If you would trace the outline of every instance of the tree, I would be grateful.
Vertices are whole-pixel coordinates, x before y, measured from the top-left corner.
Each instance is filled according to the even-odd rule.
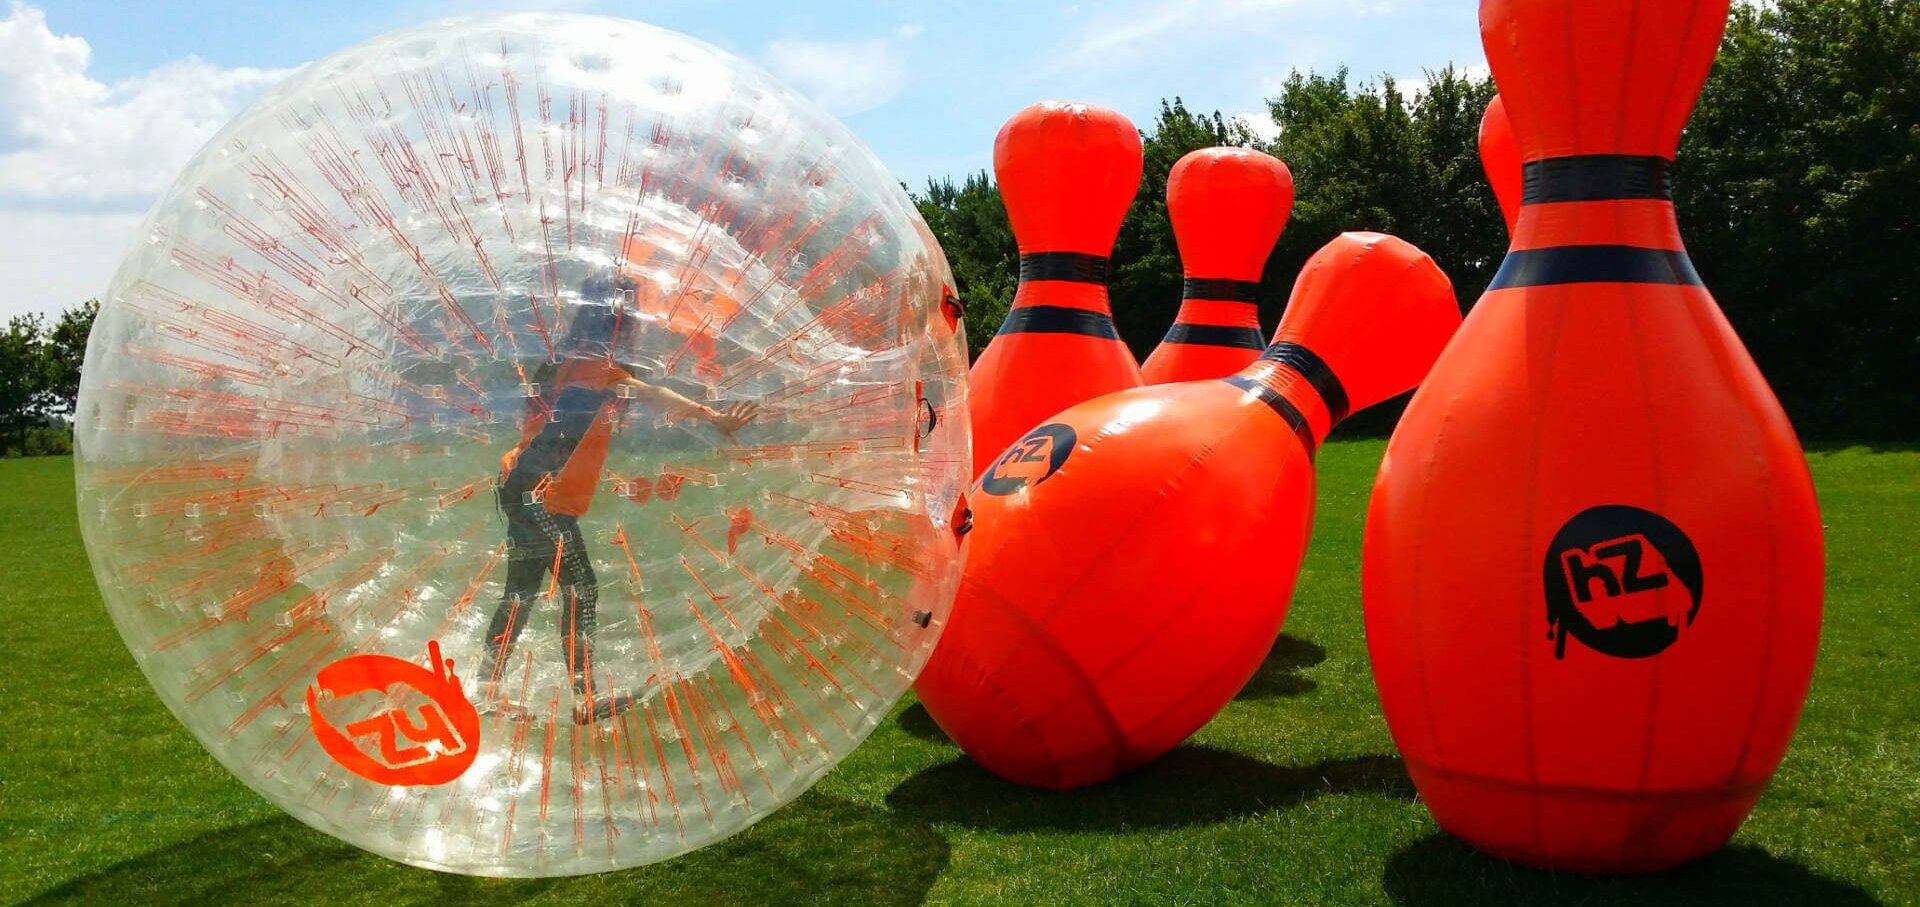
[[[954,274],[957,291],[966,307],[965,322],[975,355],[998,330],[1009,309],[1017,285],[1018,249],[1001,197],[989,176],[983,172],[967,177],[958,188],[949,180],[930,181],[925,195],[915,197],[916,204],[935,236],[939,238]]]
[[[1920,194],[1920,4],[1911,0],[1780,0],[1774,4],[1736,5],[1717,62],[1681,145],[1674,187],[1683,231],[1697,267],[1803,434],[1873,440],[1920,437]]]
[[[97,300],[88,300],[79,307],[63,312],[47,336],[43,350],[48,359],[46,370],[50,414],[70,416],[75,412],[83,362],[89,336],[99,308]]]
[[[9,450],[24,451],[29,430],[40,424],[47,412],[48,364],[43,316],[35,314],[10,318],[5,334],[0,334],[0,437],[5,439]]]

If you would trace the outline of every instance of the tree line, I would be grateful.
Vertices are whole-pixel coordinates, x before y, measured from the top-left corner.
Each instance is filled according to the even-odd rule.
[[[75,408],[86,344],[98,307],[97,301],[90,300],[59,315],[50,325],[41,314],[13,316],[0,336],[0,452],[7,456],[64,454],[71,452],[70,420]]]
[[[1782,0],[1769,4],[1736,4],[1715,66],[1679,148],[1674,180],[1681,225],[1693,261],[1806,438],[1868,441],[1920,441],[1920,58],[1920,0]],[[1243,124],[1169,100],[1143,134],[1146,172],[1113,251],[1111,286],[1118,329],[1142,359],[1164,335],[1180,302],[1181,270],[1164,198],[1172,163],[1189,151],[1214,145],[1256,146],[1287,161],[1297,183],[1293,215],[1265,270],[1258,299],[1263,322],[1271,330],[1304,259],[1343,230],[1377,230],[1396,234],[1423,248],[1449,273],[1464,310],[1475,303],[1507,247],[1504,225],[1478,161],[1476,135],[1493,84],[1452,69],[1431,74],[1411,93],[1389,78],[1356,84],[1345,70],[1292,74],[1268,105],[1278,138],[1264,143]],[[40,316],[15,317],[0,340],[0,453],[64,453],[86,338],[96,307],[89,302],[49,322]],[[1016,289],[1017,249],[999,194],[987,173],[931,183],[914,197],[953,266],[976,351],[996,332]],[[1392,427],[1396,406],[1361,413],[1346,430],[1381,434]]]
[[[1781,0],[1772,4],[1736,4],[1720,53],[1677,154],[1673,195],[1693,262],[1806,438],[1909,442],[1920,438],[1920,76],[1920,0]],[[1114,249],[1110,287],[1118,330],[1142,359],[1162,338],[1180,303],[1181,271],[1165,202],[1166,176],[1180,155],[1211,145],[1255,146],[1286,161],[1296,181],[1292,218],[1265,269],[1258,301],[1263,321],[1270,331],[1307,256],[1344,230],[1376,230],[1397,234],[1424,249],[1449,273],[1464,310],[1476,301],[1505,254],[1506,230],[1478,160],[1476,131],[1494,85],[1450,68],[1430,75],[1410,94],[1392,79],[1354,85],[1347,71],[1295,73],[1268,104],[1279,137],[1264,143],[1240,123],[1190,109],[1176,97],[1143,132],[1146,173]],[[1015,291],[1018,253],[997,189],[986,173],[933,182],[915,200],[950,258],[976,350],[996,332]],[[1391,427],[1397,406],[1357,416],[1349,430],[1382,434]]]

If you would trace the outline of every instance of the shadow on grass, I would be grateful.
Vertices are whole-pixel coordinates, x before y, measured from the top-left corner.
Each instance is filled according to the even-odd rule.
[[[923,740],[953,746],[951,739],[944,733],[922,704],[916,703],[903,710],[897,717],[896,721],[900,728],[911,736]]]
[[[1327,655],[1325,648],[1309,641],[1282,634],[1276,641],[1270,653],[1259,669],[1235,698],[1239,700],[1251,700],[1298,696],[1312,691],[1317,686],[1313,681],[1299,675],[1300,670],[1325,662]],[[896,718],[897,725],[909,735],[922,740],[953,746],[951,740],[940,728],[922,704],[915,703],[902,711]]]
[[[928,821],[999,831],[1057,830],[1092,831],[1183,827],[1223,822],[1276,810],[1324,795],[1370,793],[1411,800],[1414,790],[1398,757],[1368,756],[1330,760],[1304,766],[1280,766],[1214,748],[1185,745],[1135,772],[1104,784],[1064,791],[1027,788],[1000,779],[964,758],[927,769],[904,781],[886,797],[895,811]]]
[[[1283,634],[1277,640],[1265,661],[1237,696],[1236,700],[1252,700],[1298,696],[1312,691],[1318,685],[1313,681],[1300,675],[1298,671],[1320,664],[1326,660],[1327,654],[1325,648],[1315,643]]]
[[[1865,891],[1852,884],[1818,875],[1804,866],[1748,846],[1734,846],[1702,861],[1664,872],[1640,876],[1590,876],[1549,872],[1522,867],[1483,855],[1443,833],[1413,843],[1390,858],[1383,874],[1383,888],[1397,903],[1408,907],[1467,904],[1614,905],[1727,905],[1733,907],[1780,904],[1850,907],[1880,903]]]
[[[221,830],[140,856],[46,892],[27,904],[232,905],[266,903],[421,905],[532,904],[843,904],[920,905],[951,857],[946,839],[925,824],[878,809],[810,792],[738,836],[693,853],[639,869],[560,879],[480,879],[408,867],[358,849],[282,816]]]

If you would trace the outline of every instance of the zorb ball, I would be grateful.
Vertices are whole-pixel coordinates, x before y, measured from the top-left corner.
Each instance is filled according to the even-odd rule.
[[[803,791],[872,730],[914,678],[940,633],[958,578],[969,461],[963,344],[944,259],[899,184],[844,127],[768,76],[713,47],[638,23],[580,16],[506,15],[453,20],[391,34],[308,66],[257,101],[204,148],[154,208],[114,280],[89,343],[76,427],[79,511],[101,594],[129,649],[169,708],[222,764],[259,793],[312,826],[396,860],[455,872],[520,876],[574,874],[642,864],[688,851],[742,829]]]

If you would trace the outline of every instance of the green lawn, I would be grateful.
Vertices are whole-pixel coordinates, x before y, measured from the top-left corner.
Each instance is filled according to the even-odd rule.
[[[101,606],[76,531],[69,460],[0,461],[0,615],[9,631],[0,677],[0,902],[102,904],[326,903],[330,905],[923,903],[1089,904],[1336,903],[1920,903],[1920,527],[1920,453],[1838,449],[1811,455],[1828,527],[1829,589],[1821,660],[1800,734],[1766,797],[1728,851],[1700,864],[1652,878],[1600,880],[1521,870],[1480,856],[1442,836],[1413,796],[1381,718],[1367,667],[1358,598],[1358,557],[1366,496],[1382,445],[1365,441],[1330,444],[1320,457],[1322,492],[1316,535],[1284,639],[1251,687],[1188,745],[1132,777],[1090,790],[1049,794],[1007,786],[974,767],[910,704],[808,795],[730,842],[652,868],[569,880],[510,882],[439,875],[370,856],[288,819],[226,775],[166,713],[126,655]]]

